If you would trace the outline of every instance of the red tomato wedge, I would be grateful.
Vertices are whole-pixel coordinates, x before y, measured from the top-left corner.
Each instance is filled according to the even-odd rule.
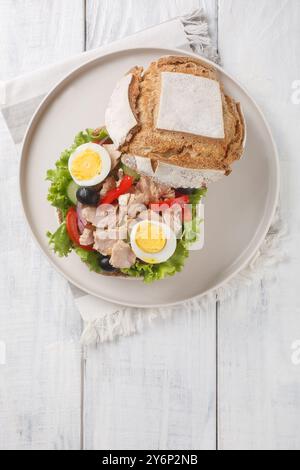
[[[171,207],[177,204],[181,206],[182,208],[186,205],[189,204],[189,199],[188,195],[184,195],[179,197],[171,199],[167,199],[163,201],[160,201],[156,203],[151,203],[149,207],[153,210],[160,210],[164,208]]]
[[[173,206],[178,205],[182,208],[183,216],[184,221],[187,222],[191,220],[192,220],[192,214],[190,208],[186,206],[190,203],[188,195],[184,195],[171,199],[167,199],[163,201],[158,201],[160,202],[150,204],[150,209],[157,212],[163,211],[173,207]]]
[[[78,217],[76,209],[73,205],[69,209],[66,216],[66,228],[69,236],[72,242],[81,248],[88,251],[93,251],[93,247],[92,245],[88,246],[84,246],[80,244],[80,235],[78,227]]]

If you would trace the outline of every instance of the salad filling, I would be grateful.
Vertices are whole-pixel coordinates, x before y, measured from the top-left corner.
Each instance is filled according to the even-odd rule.
[[[54,168],[47,171],[47,180],[51,182],[48,193],[48,201],[58,210],[60,226],[54,233],[48,232],[49,244],[58,256],[68,256],[73,250],[92,271],[110,275],[120,275],[141,278],[147,283],[170,276],[182,270],[191,245],[197,241],[199,237],[201,222],[198,215],[197,207],[206,193],[206,188],[196,189],[176,189],[160,183],[150,177],[141,175],[121,162],[121,153],[116,150],[105,128],[84,130],[76,135],[73,145],[62,153]]]

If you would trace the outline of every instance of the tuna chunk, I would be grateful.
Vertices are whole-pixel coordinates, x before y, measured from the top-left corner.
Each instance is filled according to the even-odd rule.
[[[105,232],[98,230],[96,230],[94,238],[95,238],[94,249],[101,253],[101,254],[105,256],[109,256],[111,255],[113,246],[117,243],[117,240],[104,237]]]
[[[138,217],[138,220],[148,220],[152,222],[161,222],[161,218],[159,214],[149,209],[140,213]]]
[[[110,264],[114,267],[119,269],[130,268],[135,262],[136,261],[136,257],[128,243],[126,243],[122,240],[118,240],[115,244],[112,249],[112,252],[110,260]]]
[[[153,203],[154,202],[158,202],[162,198],[171,198],[175,197],[175,192],[169,187],[165,185],[162,185],[156,182],[151,178],[142,176],[136,186],[137,192],[141,193],[144,197],[144,201],[141,201],[145,204]]]
[[[118,225],[122,225],[127,223],[128,219],[128,206],[129,200],[131,196],[130,194],[125,194],[120,196],[119,196],[118,200],[119,204],[118,221]]]
[[[107,238],[115,240],[126,240],[128,236],[128,225],[127,223],[123,225],[122,225],[119,227],[112,227],[107,229],[109,230],[105,231],[105,233]]]
[[[111,176],[108,176],[105,181],[100,192],[100,196],[103,197],[111,190],[116,188],[116,183],[115,179]]]
[[[177,237],[180,237],[182,233],[182,209],[179,207],[174,206],[174,207],[162,212],[162,215],[164,223],[170,227],[173,231]]]
[[[97,228],[106,229],[104,228],[115,227],[117,224],[117,210],[114,206],[105,204],[97,207],[96,214],[94,221],[95,221],[95,225]]]
[[[83,232],[80,237],[80,241],[79,239],[81,245],[86,246],[92,245],[94,242],[94,234],[92,229],[88,228],[84,228]]]
[[[113,144],[105,144],[102,146],[106,149],[110,156],[112,164],[112,169],[116,167],[119,161],[121,154],[116,148],[117,147]]]
[[[140,213],[147,209],[147,207],[145,204],[145,199],[144,195],[142,193],[138,194],[132,194],[129,201],[128,208],[128,216],[131,218],[136,218],[138,215]]]
[[[82,216],[87,222],[93,224],[91,225],[95,225],[96,213],[96,209],[95,207],[87,206],[82,209]]]

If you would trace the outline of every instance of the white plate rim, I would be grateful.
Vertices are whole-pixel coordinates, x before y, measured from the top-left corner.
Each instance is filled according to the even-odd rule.
[[[269,124],[259,106],[246,89],[239,81],[226,71],[219,65],[211,61],[206,58],[185,50],[176,48],[163,48],[151,47],[144,47],[121,48],[112,52],[101,54],[97,57],[87,61],[75,68],[56,83],[46,95],[38,106],[27,127],[21,146],[18,181],[19,179],[19,192],[23,211],[27,225],[36,244],[46,257],[48,261],[59,273],[73,285],[90,295],[95,296],[106,301],[125,306],[140,308],[159,308],[176,306],[188,301],[199,299],[223,287],[247,267],[259,249],[265,239],[274,218],[279,199],[280,189],[280,167],[278,150]],[[270,211],[265,223],[265,229],[261,231],[261,235],[254,246],[251,251],[241,264],[229,275],[223,280],[212,287],[199,294],[174,302],[161,303],[148,305],[138,304],[131,302],[123,302],[103,296],[92,291],[76,282],[59,267],[50,257],[48,253],[40,244],[27,216],[24,198],[24,194],[22,178],[25,158],[25,150],[31,135],[31,129],[35,127],[36,122],[54,93],[60,90],[68,80],[85,69],[102,59],[106,59],[119,54],[129,52],[134,53],[135,51],[139,53],[143,51],[162,51],[162,56],[171,55],[170,51],[175,55],[184,55],[193,57],[199,59],[212,66],[233,81],[246,96],[250,100],[266,126],[272,146],[275,168],[275,191],[272,209]],[[127,278],[127,280],[142,282],[135,279]]]

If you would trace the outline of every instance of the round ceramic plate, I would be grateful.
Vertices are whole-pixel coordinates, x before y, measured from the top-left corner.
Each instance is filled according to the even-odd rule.
[[[21,196],[25,213],[33,234],[43,251],[59,272],[75,285],[89,293],[112,302],[139,307],[164,306],[181,302],[206,293],[227,281],[245,267],[257,251],[270,226],[277,202],[279,185],[279,169],[277,152],[270,130],[260,110],[248,94],[236,81],[219,67],[219,75],[228,93],[241,103],[247,124],[247,143],[243,159],[234,165],[233,174],[210,186],[205,206],[205,246],[203,250],[191,252],[183,271],[171,278],[148,285],[139,280],[122,279],[91,273],[74,253],[67,258],[59,258],[49,249],[46,232],[55,230],[58,224],[55,212],[47,201],[48,184],[45,180],[46,170],[53,167],[62,150],[70,146],[77,132],[88,127],[95,128],[103,124],[106,105],[117,80],[135,65],[147,66],[150,62],[164,55],[192,55],[179,50],[172,50],[148,48],[139,48],[121,51],[100,57],[80,67],[65,78],[49,93],[35,114],[28,129],[23,146],[20,173]]]

